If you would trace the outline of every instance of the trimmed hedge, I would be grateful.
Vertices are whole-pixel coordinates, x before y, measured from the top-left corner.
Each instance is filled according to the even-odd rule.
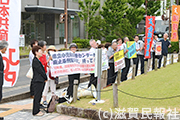
[[[179,42],[171,42],[171,48],[168,48],[168,53],[174,53],[174,52],[178,53],[179,51]]]
[[[90,40],[86,39],[75,38],[72,42],[77,44],[78,48],[89,48],[90,47],[89,42],[89,41]]]

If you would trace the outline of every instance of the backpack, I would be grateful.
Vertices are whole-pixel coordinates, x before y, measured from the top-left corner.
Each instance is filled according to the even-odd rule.
[[[59,99],[58,96],[54,95],[53,95],[49,103],[48,104],[47,109],[47,113],[51,113],[55,111],[56,104],[57,104]]]

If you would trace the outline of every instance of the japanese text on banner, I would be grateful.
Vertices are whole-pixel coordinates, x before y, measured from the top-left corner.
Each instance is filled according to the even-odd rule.
[[[146,35],[145,40],[145,50],[144,54],[146,59],[149,58],[151,58],[151,48],[153,40],[154,31],[155,27],[155,16],[147,16],[146,19],[146,31],[145,29],[146,33],[145,37]]]
[[[82,52],[78,52],[74,53],[70,51],[64,51],[62,52],[51,52],[52,57],[53,61],[51,61],[51,65],[50,63],[52,69],[51,70],[51,75],[54,76],[59,76],[72,74],[79,73],[94,73],[95,65],[95,53],[91,53],[88,51]]]
[[[123,69],[125,66],[124,54],[124,50],[122,50],[120,51],[115,53],[114,56],[114,61],[115,65],[114,63],[115,67],[115,71],[116,73],[119,69]]]
[[[14,86],[17,80],[19,72],[19,44],[18,46],[19,40],[20,22],[21,21],[20,17],[21,13],[21,0],[0,0],[0,42],[1,40],[5,40],[7,41],[9,45],[7,50],[3,57],[5,67],[4,74],[4,87],[10,87]]]
[[[126,42],[127,48],[129,51],[127,52],[128,58],[136,58],[137,56],[136,49],[136,45],[134,41],[128,41],[130,42]]]

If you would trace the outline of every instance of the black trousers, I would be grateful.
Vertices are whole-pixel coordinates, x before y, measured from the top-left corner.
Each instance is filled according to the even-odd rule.
[[[160,55],[159,58],[159,64],[158,68],[160,69],[161,67],[161,63],[163,56],[166,56],[167,57],[167,54],[165,55]],[[167,59],[166,57],[166,61]]]
[[[144,55],[137,55],[136,67],[135,76],[137,76],[138,69],[139,63],[140,60],[141,64],[141,74],[144,74]]]
[[[40,109],[40,103],[42,95],[43,89],[44,91],[45,82],[41,83],[43,82],[33,82],[34,93],[33,108],[33,115],[37,115],[35,114],[39,113]]]
[[[33,96],[34,96],[34,95],[33,82],[31,78],[30,89],[30,95]]]
[[[114,63],[109,63],[109,67],[110,67],[108,70],[108,76],[107,81],[107,85],[113,84],[115,81],[117,76],[117,72],[115,72]]]
[[[73,90],[74,80],[78,80],[78,85],[80,82],[80,74],[71,74],[73,75],[68,75],[69,85],[68,89],[67,90],[67,95],[73,97]]]
[[[126,58],[125,59],[125,68],[122,69],[121,78],[122,83],[123,81],[127,80],[127,76],[129,71],[130,65],[130,59]]]
[[[0,103],[2,99],[2,85],[0,85]]]
[[[161,57],[159,55],[155,55],[155,52],[152,52],[152,59],[153,57],[152,62],[152,70],[156,69],[155,68],[155,61],[156,57],[158,59]]]
[[[90,74],[91,76],[90,75],[90,80],[88,85],[88,89],[91,85],[92,83],[95,87],[96,89],[97,87],[97,77],[94,77],[94,73]]]

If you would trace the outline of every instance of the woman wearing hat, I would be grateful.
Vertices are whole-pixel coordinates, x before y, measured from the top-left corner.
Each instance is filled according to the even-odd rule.
[[[51,94],[54,95],[55,94],[56,88],[55,80],[54,79],[56,78],[52,78],[50,75],[50,67],[48,68],[47,66],[47,73],[46,73],[48,77],[48,81],[46,83],[43,93],[43,105],[47,106],[48,104],[46,100],[46,97],[50,86]],[[47,50],[46,49],[47,53],[46,57],[48,61],[46,62],[48,62],[47,65],[49,66],[50,65],[49,62],[51,59],[49,61],[49,59],[51,56],[49,52],[51,51],[56,52],[56,50],[55,46],[52,45],[51,44]]]
[[[80,74],[70,74],[72,75],[68,75],[69,85],[68,89],[67,90],[67,94],[66,98],[70,99],[70,103],[71,101],[72,96],[73,98],[73,86],[74,80],[78,80],[78,85],[80,81]],[[76,52],[78,47],[77,46],[75,43],[71,43],[69,48],[74,54]]]

